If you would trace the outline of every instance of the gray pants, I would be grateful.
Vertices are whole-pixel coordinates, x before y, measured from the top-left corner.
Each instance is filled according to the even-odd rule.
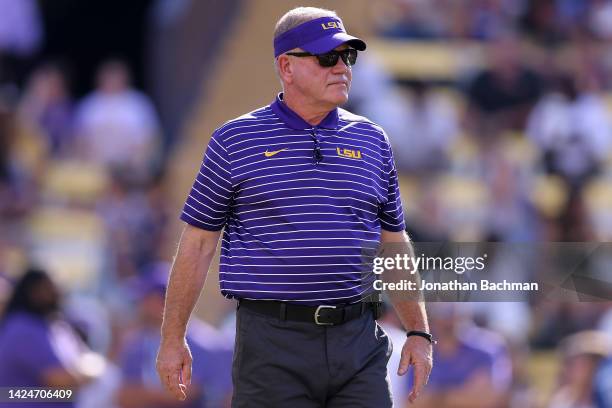
[[[391,341],[374,319],[370,311],[359,318],[338,326],[319,326],[310,323],[286,321],[258,314],[240,307],[237,312],[236,339],[232,373],[234,386],[232,408],[254,407],[279,408],[325,407],[330,408],[383,408],[392,406],[390,387],[386,366],[392,351]]]

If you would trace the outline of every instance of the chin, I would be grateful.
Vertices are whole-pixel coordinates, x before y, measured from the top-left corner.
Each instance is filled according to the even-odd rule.
[[[331,96],[328,99],[329,102],[337,106],[345,104],[348,100],[348,93],[340,93]]]

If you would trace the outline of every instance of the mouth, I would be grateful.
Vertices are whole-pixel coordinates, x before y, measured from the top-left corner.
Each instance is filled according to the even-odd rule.
[[[345,81],[339,81],[337,82],[333,82],[328,85],[331,86],[336,86],[340,85],[348,88],[348,83]]]

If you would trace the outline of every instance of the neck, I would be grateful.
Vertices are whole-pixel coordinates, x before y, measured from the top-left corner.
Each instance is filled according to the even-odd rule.
[[[291,110],[297,114],[308,123],[314,126],[318,125],[336,106],[321,106],[320,102],[318,104],[308,100],[302,96],[291,91],[292,90],[283,91],[283,101]]]

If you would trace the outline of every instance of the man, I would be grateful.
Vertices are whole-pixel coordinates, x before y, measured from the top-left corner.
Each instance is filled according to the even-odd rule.
[[[96,89],[82,100],[76,110],[75,124],[77,137],[76,142],[77,150],[87,159],[111,169],[120,169],[130,174],[131,178],[142,182],[147,181],[159,142],[159,124],[157,114],[149,98],[132,87],[130,71],[127,65],[119,60],[110,60],[103,63],[97,71]]]
[[[512,380],[512,368],[509,351],[503,338],[496,333],[476,326],[468,312],[451,303],[437,303],[428,308],[432,333],[439,339],[437,346],[436,366],[432,370],[427,389],[423,393],[416,406],[420,408],[477,407],[501,407],[509,405],[510,388]]]
[[[201,289],[223,226],[220,278],[221,291],[226,297],[238,299],[237,332],[233,368],[234,394],[233,407],[391,407],[386,367],[392,345],[374,319],[378,304],[359,302],[372,292],[373,274],[362,272],[361,249],[373,243],[401,242],[408,245],[394,163],[389,142],[383,130],[368,120],[337,107],[347,101],[351,82],[351,66],[367,44],[347,34],[338,15],[328,10],[301,6],[288,12],[277,23],[274,39],[275,63],[284,90],[272,104],[228,122],[215,131],[181,217],[186,223],[172,269],[166,301],[157,369],[169,392],[184,400],[191,375],[191,356],[184,339],[187,322]],[[415,367],[415,385],[409,397],[413,402],[426,382],[431,366],[431,342],[423,303],[399,300],[394,305],[406,329],[420,332],[407,337],[398,372],[403,375],[412,363]]]
[[[0,319],[0,387],[16,389],[27,387],[43,387],[72,389],[76,396],[85,386],[103,375],[105,361],[101,356],[91,353],[72,328],[61,316],[60,309],[62,297],[58,287],[46,271],[30,267],[16,283],[5,309]],[[43,404],[44,407],[72,407],[77,405],[73,402],[56,401]],[[11,401],[0,401],[0,407],[10,407],[14,405]]]

